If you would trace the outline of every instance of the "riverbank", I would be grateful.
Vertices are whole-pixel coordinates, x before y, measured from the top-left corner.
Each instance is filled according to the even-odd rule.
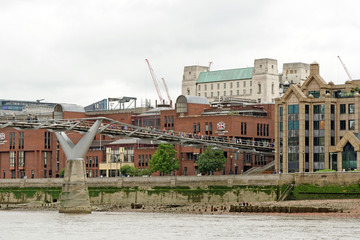
[[[262,207],[297,207],[326,208],[338,210],[336,212],[320,213],[315,212],[307,213],[296,213],[266,212],[230,212],[231,205],[217,205],[197,204],[175,205],[156,205],[148,206],[139,204],[123,205],[99,205],[91,207],[93,212],[140,212],[163,213],[195,214],[207,214],[211,215],[222,214],[240,215],[247,214],[267,215],[318,216],[323,216],[347,218],[360,218],[360,199],[331,199],[327,200],[297,200],[277,202],[254,202],[246,203],[251,206]],[[58,211],[58,203],[47,203],[34,202],[26,204],[4,204],[0,205],[0,210],[27,211]]]
[[[289,208],[293,207],[302,208],[327,208],[337,210],[334,212],[302,212],[295,213],[267,212],[230,212],[231,205],[211,205],[201,204],[179,205],[143,206],[145,205],[121,206],[99,206],[94,209],[94,211],[109,211],[142,212],[178,213],[193,214],[230,214],[234,215],[249,214],[279,215],[320,216],[344,217],[349,218],[360,218],[360,199],[332,199],[328,200],[299,200],[276,202],[262,202],[246,203],[252,206],[263,207],[271,207],[275,208],[278,207]]]

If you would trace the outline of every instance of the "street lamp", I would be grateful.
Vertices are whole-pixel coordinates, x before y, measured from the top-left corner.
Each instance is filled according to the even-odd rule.
[[[230,158],[230,169],[229,174],[232,175],[233,174],[232,165],[232,160],[233,156],[231,153]]]

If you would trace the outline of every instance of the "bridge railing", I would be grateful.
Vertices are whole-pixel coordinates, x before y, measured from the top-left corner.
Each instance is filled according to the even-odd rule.
[[[268,152],[272,152],[274,148],[274,144],[267,141],[256,141],[248,139],[236,138],[229,138],[226,136],[216,136],[204,135],[197,133],[178,132],[173,130],[168,130],[164,129],[162,130],[149,127],[141,127],[128,124],[107,118],[96,118],[67,119],[57,120],[52,119],[44,121],[33,120],[16,120],[8,121],[0,120],[0,127],[17,127],[23,129],[48,129],[54,131],[71,131],[86,132],[94,123],[94,121],[101,119],[102,121],[99,131],[106,135],[132,137],[149,138],[173,142],[178,142],[186,144],[190,142],[199,145],[218,145],[218,146],[226,144],[224,148],[229,147],[253,149],[260,148]]]

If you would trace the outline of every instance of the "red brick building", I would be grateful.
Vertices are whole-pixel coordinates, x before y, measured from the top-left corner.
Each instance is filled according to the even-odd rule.
[[[184,135],[202,138],[211,138],[224,141],[251,142],[255,141],[272,144],[274,137],[274,104],[255,104],[244,101],[232,100],[221,101],[210,106],[207,98],[180,95],[176,101],[175,109],[167,108],[158,108],[142,113],[131,111],[115,111],[85,112],[83,108],[75,105],[59,104],[54,107],[52,111],[39,116],[39,122],[43,119],[67,119],[97,117],[101,116],[109,118],[125,123],[145,127],[158,128],[172,134]],[[28,130],[22,131],[11,128],[2,128],[0,132],[0,178],[52,178],[59,177],[60,172],[65,166],[66,157],[53,133],[46,130]],[[88,177],[111,176],[119,176],[118,170],[122,164],[129,164],[139,168],[147,168],[152,155],[156,152],[157,143],[142,141],[134,143],[128,143],[99,134],[95,138],[84,160]],[[228,160],[224,170],[214,174],[238,174],[254,166],[261,166],[269,162],[273,161],[273,157],[254,152],[254,153],[225,149],[225,155]],[[176,145],[177,157],[180,161],[180,168],[175,175],[198,175],[196,160],[203,150],[187,146]],[[76,143],[82,136],[78,133],[71,133],[67,135]],[[18,115],[19,119],[27,117]]]

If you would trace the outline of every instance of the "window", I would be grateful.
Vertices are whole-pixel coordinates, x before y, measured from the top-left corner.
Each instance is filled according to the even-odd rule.
[[[314,105],[314,111],[313,109],[314,114],[324,114],[325,112],[325,105],[323,104],[321,105]]]
[[[348,125],[349,123],[348,128],[348,130],[354,130],[355,128],[355,120],[349,120]]]
[[[209,93],[211,94],[211,97],[213,97],[213,92]]]
[[[355,109],[354,104],[349,104],[348,106],[349,110],[348,108],[349,114],[354,114],[355,113]]]
[[[335,114],[335,105],[332,104],[331,107],[331,114]]]
[[[319,98],[320,96],[320,91],[309,91],[309,96],[310,94],[313,95],[314,98]]]
[[[319,121],[314,121],[314,130],[319,130]]]
[[[233,84],[234,83],[230,82],[230,88],[233,88]]]
[[[243,81],[243,87],[246,87],[246,81]]]
[[[204,90],[207,90],[207,85],[204,85]]]
[[[10,132],[10,149],[15,149],[15,132]]]
[[[233,91],[231,89],[230,91],[230,96],[234,95],[233,94]]]
[[[48,153],[46,152],[44,152],[44,168],[47,168],[48,157]]]
[[[283,107],[281,107],[279,108],[280,116],[283,116]]]
[[[258,87],[258,94],[261,94],[261,84],[259,82]]]
[[[213,84],[209,85],[211,86],[211,90],[213,90]]]
[[[239,88],[239,82],[237,82],[237,88]]]
[[[49,149],[51,148],[50,143],[51,143],[50,132],[44,132],[44,141],[45,139],[44,145],[45,149]]]
[[[15,154],[16,156],[15,152],[10,152],[10,167],[15,167]]]
[[[274,94],[274,83],[272,83],[272,94]]]
[[[200,85],[198,85],[198,89],[200,92],[201,88]]]
[[[225,90],[223,96],[226,96],[226,92]]]
[[[226,83],[224,83],[224,89],[226,89]]]
[[[19,149],[23,149],[24,147],[24,132],[19,132]]]
[[[220,89],[220,83],[217,83],[217,89]]]
[[[292,114],[298,114],[299,112],[299,105],[289,105],[288,108],[289,112],[287,113]]]
[[[340,114],[345,114],[346,112],[346,104],[340,104]]]
[[[237,95],[240,95],[239,90],[237,90]]]
[[[19,167],[24,167],[25,165],[24,155],[24,151],[20,151],[18,154]]]
[[[340,130],[346,130],[346,120],[340,120]]]

